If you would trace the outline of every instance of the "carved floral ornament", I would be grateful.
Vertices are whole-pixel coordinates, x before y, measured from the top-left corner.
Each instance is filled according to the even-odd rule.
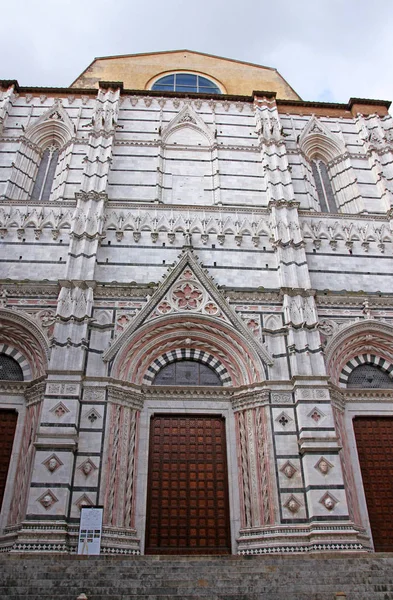
[[[191,269],[186,268],[178,280],[177,280],[163,300],[158,304],[157,309],[152,315],[152,317],[168,314],[174,312],[199,312],[203,314],[212,315],[228,320],[222,312],[217,304],[200,284]]]

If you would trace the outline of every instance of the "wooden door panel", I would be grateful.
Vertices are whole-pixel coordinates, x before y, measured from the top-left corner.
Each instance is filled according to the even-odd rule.
[[[393,519],[392,515],[393,497],[393,417],[358,417],[353,421],[364,488],[375,550],[381,552],[393,552]]]
[[[1,507],[6,483],[8,471],[12,451],[17,419],[17,415],[16,411],[10,410],[0,410],[0,511]]]
[[[230,552],[229,514],[225,432],[225,421],[222,417],[160,416],[153,417],[151,422],[150,439],[146,541],[146,554],[221,554]]]

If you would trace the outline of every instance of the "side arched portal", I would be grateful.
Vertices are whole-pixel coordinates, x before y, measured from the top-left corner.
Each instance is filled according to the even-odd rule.
[[[0,477],[0,505],[2,499],[2,506],[0,516],[0,531],[6,525],[15,525],[24,519],[35,451],[34,444],[39,423],[41,409],[42,387],[41,378],[45,375],[48,363],[49,351],[47,340],[37,324],[29,315],[6,308],[0,308],[0,315],[0,388],[0,457],[4,459],[0,468],[3,478]]]
[[[340,387],[340,401],[335,408],[336,423],[342,447],[341,458],[347,485],[347,493],[355,522],[360,523],[369,533],[376,551],[392,551],[393,527],[391,516],[391,506],[393,502],[393,490],[389,478],[385,475],[393,470],[393,412],[391,408],[391,402],[393,395],[393,328],[390,324],[371,319],[365,319],[342,328],[334,335],[326,347],[327,370],[336,386]]]

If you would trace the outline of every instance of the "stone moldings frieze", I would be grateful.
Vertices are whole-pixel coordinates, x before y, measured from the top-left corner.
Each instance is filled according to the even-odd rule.
[[[184,236],[189,235],[198,237],[202,245],[207,245],[212,236],[217,236],[218,245],[222,246],[228,238],[234,240],[237,246],[241,246],[246,238],[250,238],[254,247],[258,247],[263,237],[265,245],[268,239],[272,239],[272,230],[266,212],[256,211],[252,213],[243,210],[233,211],[220,209],[219,213],[214,207],[204,207],[203,211],[193,207],[192,211],[185,211],[177,207],[169,209],[165,206],[155,207],[154,211],[141,207],[131,209],[127,206],[117,209],[112,202],[106,209],[103,227],[103,233],[114,228],[117,241],[122,242],[126,231],[132,231],[135,244],[140,241],[142,232],[149,232],[153,243],[157,242],[159,236],[166,234],[169,244],[184,242]]]
[[[138,411],[142,410],[144,402],[144,398],[142,394],[138,394],[133,390],[131,390],[113,385],[108,385],[108,402],[112,404],[120,405],[126,407],[131,408]]]
[[[364,253],[368,253],[370,243],[376,243],[379,252],[384,253],[386,248],[386,244],[393,242],[392,232],[386,217],[383,219],[364,219],[359,217],[355,220],[346,216],[324,216],[305,219],[303,216],[300,220],[300,226],[302,231],[302,235],[305,240],[311,239],[316,249],[320,248],[323,240],[328,241],[332,251],[337,251],[339,243],[345,245],[347,249],[352,249],[354,242],[358,244]]]
[[[0,209],[0,238],[4,239],[9,231],[15,231],[20,241],[25,235],[27,229],[33,228],[35,240],[39,240],[45,228],[50,228],[54,241],[58,238],[61,230],[69,231],[72,224],[72,214],[71,210],[65,210],[63,205],[58,207],[54,205],[49,207],[44,205],[24,207],[18,206],[14,206],[7,200],[8,206],[3,205]]]

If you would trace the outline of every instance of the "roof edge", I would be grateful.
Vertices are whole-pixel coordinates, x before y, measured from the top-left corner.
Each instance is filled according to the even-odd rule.
[[[278,106],[288,106],[324,108],[334,108],[344,110],[350,110],[356,105],[382,106],[389,109],[393,102],[387,100],[360,98],[350,98],[347,103],[341,103],[297,100],[276,98],[276,92],[268,91],[253,91],[253,95],[247,96],[242,95],[224,94],[216,95],[185,92],[123,89],[123,82],[100,82],[104,88],[113,87],[120,88],[122,95],[130,95],[160,97],[199,98],[208,99],[240,101],[253,103],[256,97],[266,97],[274,99]],[[6,89],[14,84],[16,90],[20,93],[30,93],[34,92],[47,93],[53,93],[89,95],[97,95],[99,88],[52,87],[30,86],[20,86],[17,80],[7,79],[0,79],[0,88]]]

